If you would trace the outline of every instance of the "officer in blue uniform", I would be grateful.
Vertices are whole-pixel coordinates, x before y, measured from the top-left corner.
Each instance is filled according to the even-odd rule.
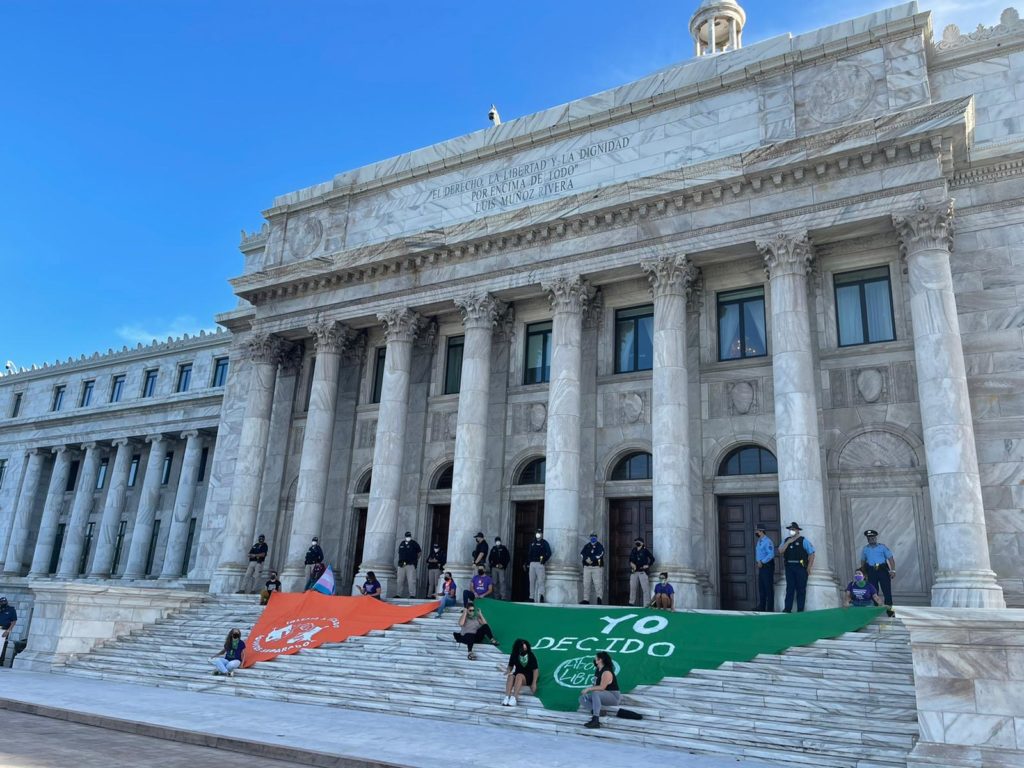
[[[862,548],[861,559],[861,567],[869,583],[883,594],[885,605],[891,608],[893,604],[891,581],[896,576],[894,556],[890,549],[877,541],[878,534],[876,530],[870,529],[863,532],[869,543]]]
[[[779,547],[780,552],[785,566],[786,586],[784,612],[791,613],[795,599],[797,612],[803,612],[805,608],[807,582],[814,562],[814,546],[802,534],[802,530],[796,522],[791,522],[787,529],[788,536]]]
[[[8,655],[13,660],[14,640],[11,636],[18,617],[16,609],[8,603],[6,596],[0,596],[0,666],[9,666]]]
[[[756,538],[755,555],[758,583],[758,600],[756,610],[760,612],[774,612],[774,590],[775,556],[776,552],[774,543],[768,535],[765,524],[758,523],[755,533]]]

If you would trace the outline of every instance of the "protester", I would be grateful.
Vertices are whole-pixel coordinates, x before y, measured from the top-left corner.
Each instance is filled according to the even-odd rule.
[[[17,612],[14,606],[9,604],[6,596],[0,596],[0,667],[9,665],[8,654],[13,661],[14,649],[13,631],[17,621]]]
[[[485,539],[483,532],[478,532],[473,536],[476,543],[472,554],[473,558],[473,565],[476,569],[482,567],[486,569],[488,564],[487,560],[489,551],[489,547]]]
[[[792,612],[794,601],[798,612],[803,612],[805,608],[807,582],[814,563],[814,546],[802,535],[800,526],[795,522],[791,522],[787,529],[788,536],[780,546],[779,551],[785,565],[786,587],[784,612],[788,613]]]
[[[583,598],[579,604],[590,605],[589,597],[592,590],[595,595],[597,604],[601,606],[603,599],[604,573],[604,559],[605,551],[604,547],[599,541],[596,533],[591,533],[587,545],[586,543],[580,553],[583,569]]]
[[[510,585],[508,577],[508,570],[511,560],[511,556],[507,547],[503,545],[501,539],[496,537],[494,541],[494,545],[491,549],[488,559],[494,584],[494,592],[493,596],[497,599],[508,600],[510,596]]]
[[[492,597],[494,592],[494,584],[492,578],[486,574],[485,570],[482,566],[477,568],[476,574],[471,578],[471,589],[463,591],[463,601],[464,607],[467,606],[477,598]]]
[[[324,553],[318,542],[318,537],[312,537],[310,548],[308,548],[304,559],[307,582],[307,589],[318,580],[319,576],[311,579],[313,569],[315,565],[324,563]]]
[[[882,599],[874,585],[868,581],[863,571],[859,569],[854,574],[853,581],[849,582],[843,594],[843,607],[848,608],[851,604],[856,607],[869,607],[873,605],[883,605]]]
[[[892,552],[886,545],[877,542],[878,531],[870,529],[863,532],[869,543],[862,548],[861,557],[861,567],[867,579],[884,597],[884,603],[891,609],[893,605],[892,588],[892,582],[896,574],[894,556]]]
[[[437,611],[435,615],[439,618],[444,614],[446,608],[456,604],[457,586],[450,572],[445,572],[441,590],[437,595],[440,599],[440,603]]]
[[[592,716],[590,720],[583,725],[588,728],[600,728],[600,714],[603,706],[617,706],[620,702],[621,696],[611,657],[607,652],[603,651],[597,653],[594,659],[595,674],[594,685],[583,689],[580,699],[581,706],[591,708]]]
[[[324,574],[328,567],[321,561],[313,564],[310,568],[307,582],[304,588],[304,591],[308,591],[312,589]]]
[[[373,571],[367,571],[366,577],[364,583],[360,588],[361,594],[372,597],[382,601],[381,586]]]
[[[629,553],[630,573],[630,585],[629,604],[645,607],[649,604],[651,599],[650,570],[655,561],[654,555],[645,545],[645,541],[638,537],[634,543],[634,547]],[[638,591],[640,602],[636,602]]]
[[[774,612],[774,588],[775,558],[776,552],[774,543],[767,533],[765,523],[758,523],[755,532],[756,541],[755,552],[755,560],[757,569],[758,589],[758,600],[756,610],[760,612]]]
[[[413,539],[411,531],[406,531],[403,540],[399,543],[397,559],[398,563],[398,585],[395,593],[400,597],[404,594],[410,599],[415,597],[417,593],[416,586],[417,563],[422,550],[419,544]]]
[[[543,537],[542,529],[537,529],[535,533],[535,540],[529,544],[527,555],[530,595],[527,602],[538,603],[543,602],[546,580],[546,564],[551,558],[551,549],[549,544]]]
[[[276,571],[271,571],[270,575],[265,583],[265,587],[260,596],[260,605],[266,605],[269,601],[271,594],[282,590],[282,585],[279,579]]]
[[[214,675],[220,675],[233,676],[235,670],[241,666],[245,649],[245,643],[241,639],[240,629],[234,628],[227,635],[222,650],[210,658],[210,662],[215,668]]]
[[[521,689],[525,684],[535,695],[537,689],[539,670],[536,657],[533,653],[529,643],[523,639],[516,639],[513,644],[506,671],[507,678],[506,683],[505,696],[502,702],[502,706],[517,706]]]
[[[668,581],[668,575],[666,571],[659,574],[659,582],[655,585],[652,606],[657,609],[669,610],[673,610],[674,604],[674,588]]]
[[[436,541],[432,546],[426,560],[428,580],[426,594],[427,599],[431,599],[438,587],[440,580],[440,576],[446,564],[446,552]]]
[[[248,563],[246,571],[244,575],[239,593],[251,594],[255,593],[259,575],[268,553],[268,546],[266,543],[264,534],[260,534],[256,542],[250,549],[248,553]]]
[[[460,631],[453,632],[455,641],[466,645],[468,650],[467,659],[476,661],[476,656],[472,649],[474,645],[482,642],[486,639],[496,645],[492,631],[483,614],[472,601],[463,609],[459,621]]]

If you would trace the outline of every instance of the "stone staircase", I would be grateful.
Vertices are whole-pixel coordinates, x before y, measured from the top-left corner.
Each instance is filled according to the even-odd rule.
[[[874,768],[904,766],[919,732],[908,634],[897,621],[881,620],[863,630],[742,663],[730,662],[715,670],[696,670],[684,678],[667,678],[657,685],[639,688],[623,698],[623,705],[644,714],[644,722],[604,718],[602,730],[584,731],[585,714],[547,711],[528,693],[516,708],[501,707],[507,652],[487,645],[476,647],[478,660],[471,662],[451,638],[459,611],[452,609],[440,620],[431,616],[365,636],[255,665],[231,678],[215,677],[206,659],[220,648],[228,627],[239,626],[246,635],[261,613],[253,597],[233,596],[212,598],[74,660],[60,671],[70,675],[258,698],[433,718],[457,713],[460,720],[550,733],[580,735],[693,752],[825,768]]]

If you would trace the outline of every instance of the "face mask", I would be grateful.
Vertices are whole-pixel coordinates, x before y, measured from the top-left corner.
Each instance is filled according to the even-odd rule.
[[[592,544],[596,544],[598,540],[597,537],[591,537],[590,539],[590,543]]]
[[[795,535],[796,534],[796,530],[794,529],[787,529],[787,533],[791,536]]]
[[[478,575],[482,575],[484,574],[484,570],[485,569],[481,568],[479,569],[478,570]]]
[[[405,537],[405,542],[411,542],[411,537]]]
[[[542,534],[540,533],[536,533],[535,536],[536,539],[539,540],[542,538]]]
[[[638,542],[638,543],[635,544],[635,547],[638,549],[642,547],[642,544]]]
[[[854,575],[854,579],[855,583],[860,584],[864,583],[865,579],[863,575],[863,574],[858,573]]]
[[[499,539],[495,539],[495,544],[496,546],[500,546],[501,544],[501,540]]]
[[[666,583],[667,581],[667,577],[660,577],[660,582],[662,583]]]
[[[450,581],[451,579],[451,577],[446,575],[444,578],[445,581]]]
[[[316,546],[318,542],[316,540],[312,540],[314,541],[311,541],[311,546]]]

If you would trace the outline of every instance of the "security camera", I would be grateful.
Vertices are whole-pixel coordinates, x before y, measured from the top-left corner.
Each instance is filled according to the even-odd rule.
[[[488,113],[488,118],[492,124],[496,126],[501,124],[500,116],[498,110],[495,105],[492,104]]]

